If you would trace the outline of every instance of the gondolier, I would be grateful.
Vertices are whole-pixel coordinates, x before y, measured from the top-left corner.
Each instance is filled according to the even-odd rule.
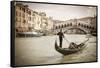
[[[61,31],[56,34],[59,36],[59,41],[60,47],[62,47],[62,43],[63,41],[64,35],[62,31],[62,29],[59,30]]]

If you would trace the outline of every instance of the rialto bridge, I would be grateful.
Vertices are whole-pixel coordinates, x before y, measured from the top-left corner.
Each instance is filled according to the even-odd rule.
[[[94,31],[96,31],[96,28],[92,25],[89,23],[87,23],[83,21],[75,21],[71,22],[68,22],[58,23],[54,25],[54,32],[57,33],[60,31],[61,28],[64,33],[68,33],[71,34],[69,33],[73,34],[71,33],[76,34],[89,34]]]

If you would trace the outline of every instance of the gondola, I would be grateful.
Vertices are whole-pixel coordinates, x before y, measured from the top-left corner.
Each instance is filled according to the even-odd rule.
[[[78,52],[82,50],[86,47],[86,44],[85,43],[90,39],[86,40],[86,41],[79,44],[79,46],[78,44],[76,48],[70,48],[70,46],[67,48],[62,48],[59,46],[58,45],[56,40],[55,42],[55,50],[64,55],[67,55],[72,54]],[[70,44],[71,46],[73,42],[71,42]]]

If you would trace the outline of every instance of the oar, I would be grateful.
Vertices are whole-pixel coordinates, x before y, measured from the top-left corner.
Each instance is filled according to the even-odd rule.
[[[89,39],[89,38],[83,42],[84,43],[86,43]]]
[[[70,43],[65,37],[64,38],[68,43]]]
[[[88,37],[88,39],[81,43],[79,45],[83,43],[84,45],[89,39]]]

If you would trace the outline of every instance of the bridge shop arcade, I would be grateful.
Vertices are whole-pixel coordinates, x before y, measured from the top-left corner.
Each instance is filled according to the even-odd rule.
[[[55,33],[59,32],[59,29],[62,29],[64,33],[71,34],[89,34],[96,33],[96,17],[86,17],[84,18],[76,19],[72,19],[65,21],[61,21],[57,22],[53,25],[56,25],[54,27],[54,31]]]

